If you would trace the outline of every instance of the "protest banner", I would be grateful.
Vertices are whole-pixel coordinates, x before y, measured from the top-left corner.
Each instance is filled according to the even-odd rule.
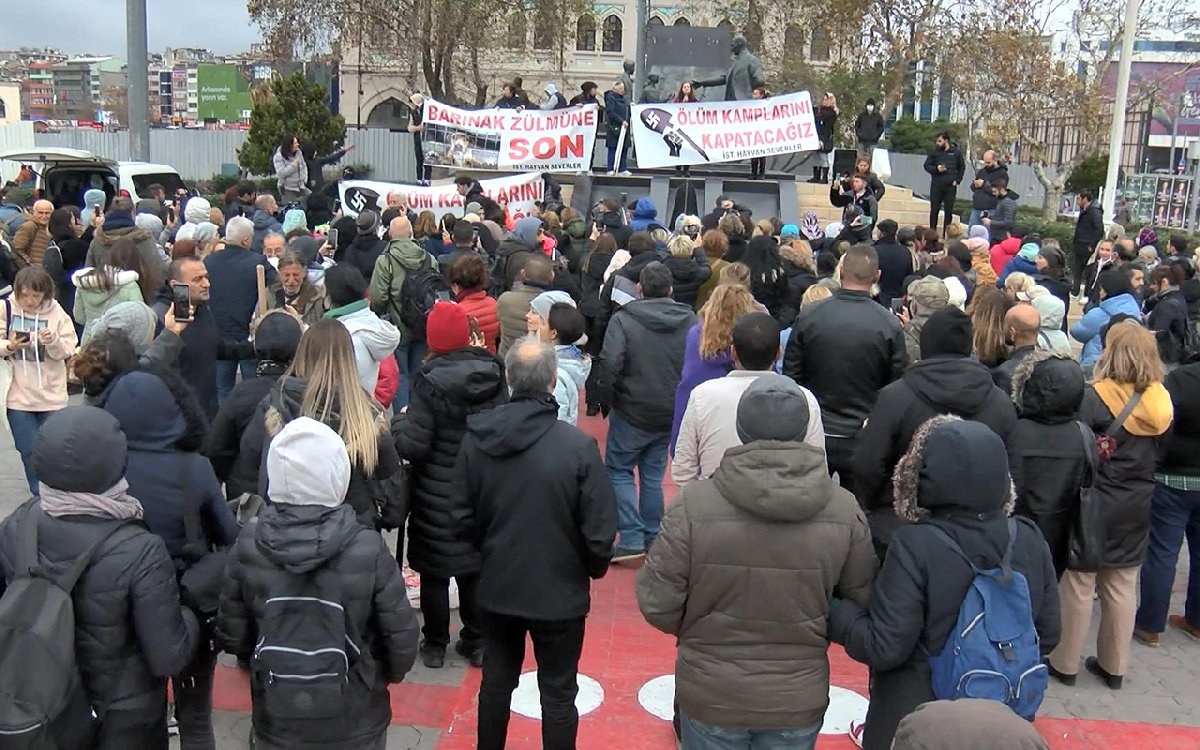
[[[347,180],[338,184],[343,213],[355,217],[360,211],[370,208],[381,211],[387,206],[387,195],[394,193],[402,194],[409,209],[418,212],[431,209],[439,218],[447,212],[459,217],[464,215],[465,201],[453,184],[425,187],[364,180]],[[499,203],[507,205],[511,217],[520,218],[529,214],[537,201],[543,201],[544,185],[541,174],[527,173],[513,176],[481,180],[480,184],[486,196]]]
[[[656,168],[736,161],[817,149],[819,145],[811,99],[807,90],[762,100],[636,105],[632,108],[631,122],[638,166],[644,168]]]
[[[464,110],[430,100],[424,106],[422,143],[426,165],[483,170],[509,170],[567,172],[581,172],[591,169],[598,119],[598,107],[592,104],[547,111],[532,109],[498,109]]]

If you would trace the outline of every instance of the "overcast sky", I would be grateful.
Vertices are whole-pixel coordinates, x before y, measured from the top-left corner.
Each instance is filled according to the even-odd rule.
[[[105,54],[125,58],[125,0],[5,0],[0,25],[0,49],[52,46],[74,54],[86,53]],[[201,47],[224,53],[243,51],[259,39],[258,27],[250,25],[245,0],[197,0],[190,2],[175,0],[146,0],[148,17],[148,45],[151,52],[161,52],[168,47]]]

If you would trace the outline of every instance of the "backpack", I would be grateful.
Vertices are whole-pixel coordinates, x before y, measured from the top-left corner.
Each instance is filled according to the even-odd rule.
[[[1011,567],[1011,556],[1017,532],[1017,520],[1008,519],[1010,537],[1000,567],[988,570],[979,570],[957,543],[939,527],[930,526],[945,543],[971,566],[975,576],[961,604],[957,620],[942,651],[928,658],[932,673],[932,690],[937,700],[970,698],[994,700],[1006,704],[1017,714],[1030,721],[1034,718],[1048,687],[1048,670],[1042,659],[1039,638],[1035,628],[1029,589],[1025,576]]]
[[[347,615],[328,571],[319,569],[306,575],[290,575],[289,585],[268,593],[258,623],[259,639],[252,655],[251,670],[262,694],[264,710],[271,718],[282,722],[301,720],[320,720],[324,723],[346,721],[349,707],[346,703],[352,669],[358,664],[362,650],[352,640],[347,622]]]
[[[402,284],[399,314],[401,323],[417,340],[424,340],[426,316],[440,297],[438,293],[447,294],[449,290],[443,275],[430,264],[421,268],[407,270]]]
[[[38,505],[29,504],[17,524],[17,549],[14,564],[15,575],[0,599],[0,674],[25,676],[20,679],[5,679],[0,684],[0,750],[50,750],[84,747],[94,721],[103,719],[103,711],[94,712],[81,680],[75,656],[76,633],[72,589],[92,562],[98,549],[107,542],[128,539],[142,531],[136,524],[118,523],[111,531],[86,548],[58,580],[52,580],[40,564],[38,553],[38,522],[43,512]]]

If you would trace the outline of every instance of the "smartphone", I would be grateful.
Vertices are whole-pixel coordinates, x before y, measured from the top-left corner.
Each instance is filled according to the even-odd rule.
[[[448,302],[452,301],[451,297],[449,292],[443,290],[436,293],[438,300]]]
[[[326,241],[328,245],[336,250],[338,248],[339,230],[336,228],[330,228],[327,233]]]
[[[893,313],[899,315],[904,307],[904,303],[903,298],[897,298],[891,300],[890,304],[890,308]]]
[[[14,337],[17,342],[22,344],[27,343],[31,341],[31,333],[27,331],[14,331]]]
[[[190,288],[188,284],[184,283],[172,282],[171,286],[172,290],[172,298],[174,317],[177,322],[190,321],[191,317]]]
[[[985,211],[984,211],[980,213],[980,218],[988,218],[989,216],[989,212]]]

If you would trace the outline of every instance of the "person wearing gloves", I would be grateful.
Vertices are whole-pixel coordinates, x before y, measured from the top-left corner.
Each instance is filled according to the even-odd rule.
[[[14,279],[12,295],[3,302],[6,308],[0,330],[0,355],[10,358],[12,371],[5,401],[8,421],[15,445],[20,455],[31,495],[38,495],[38,477],[33,465],[34,441],[39,429],[53,413],[66,407],[68,402],[66,361],[75,353],[78,343],[73,321],[54,297],[55,283],[41,266],[29,266],[19,271]]]
[[[555,346],[558,376],[554,389],[554,396],[559,405],[559,419],[576,425],[579,399],[592,367],[592,360],[580,348],[587,340],[584,329],[586,323],[571,297],[562,291],[543,292],[533,299],[526,317],[529,333],[543,342]]]
[[[298,416],[273,437],[264,465],[271,485],[271,502],[264,506],[256,522],[245,529],[231,555],[217,623],[218,639],[226,651],[251,662],[252,733],[257,750],[384,750],[392,713],[387,685],[402,681],[416,661],[417,626],[396,561],[378,532],[357,522],[353,509],[344,503],[352,471],[344,442],[333,429],[313,419]],[[332,698],[309,706],[298,715],[283,681],[268,679],[279,663],[319,670],[319,666],[280,652],[314,642],[346,651],[342,678],[332,685],[319,674],[310,684],[314,693]],[[351,648],[320,629],[335,622]],[[283,606],[278,597],[289,597],[308,596]]]
[[[391,323],[381,318],[369,309],[367,296],[368,283],[356,267],[345,265],[331,267],[325,274],[325,289],[332,308],[325,314],[325,318],[334,319],[343,324],[351,334],[359,380],[368,393],[374,393],[378,378],[380,362],[393,354],[400,342],[401,336],[399,329]]]
[[[898,525],[865,607],[849,599],[834,600],[829,617],[828,638],[844,646],[849,656],[871,668],[871,694],[863,738],[864,750],[890,750],[899,722],[922,704],[934,699],[929,655],[941,653],[957,620],[961,604],[975,577],[972,568],[944,539],[948,535],[982,571],[999,567],[1011,540],[1011,566],[1027,579],[1033,620],[1044,655],[1058,644],[1060,627],[1057,583],[1049,551],[1037,527],[1026,518],[1011,519],[1015,500],[1005,448],[1002,439],[983,424],[943,414],[923,423],[895,471],[895,514],[906,522]]]
[[[59,581],[84,552],[90,550],[89,561],[70,593],[74,604],[75,660],[90,705],[107,709],[96,734],[86,746],[92,750],[125,750],[135,748],[164,748],[168,746],[166,677],[181,673],[192,658],[200,637],[196,616],[180,604],[175,568],[163,539],[142,526],[144,511],[141,502],[130,494],[124,475],[127,458],[127,441],[116,418],[93,406],[70,406],[47,418],[33,448],[33,464],[41,481],[40,498],[22,506],[0,524],[0,595],[34,564]],[[20,550],[32,524],[37,530],[37,560],[22,560]]]

